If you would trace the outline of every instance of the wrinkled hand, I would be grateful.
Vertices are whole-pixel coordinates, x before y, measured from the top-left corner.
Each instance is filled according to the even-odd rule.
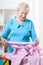
[[[0,59],[6,60],[10,60],[4,56],[1,56],[0,54]]]
[[[35,45],[39,45],[39,40],[36,40],[35,43]]]
[[[1,41],[2,45],[7,46],[8,44],[7,40],[1,37]]]

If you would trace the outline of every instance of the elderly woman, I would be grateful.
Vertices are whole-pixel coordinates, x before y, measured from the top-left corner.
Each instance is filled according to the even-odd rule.
[[[19,43],[19,42],[22,42],[25,43],[25,42],[28,42],[28,43],[31,42],[30,37],[32,39],[32,42],[34,42],[35,43],[35,45],[38,45],[39,44],[39,42],[35,31],[35,32],[34,25],[33,25],[33,22],[25,17],[26,17],[29,11],[29,7],[28,4],[27,4],[23,2],[23,3],[21,3],[18,5],[18,7],[17,7],[17,16],[14,17],[14,18],[12,18],[12,19],[8,20],[7,24],[6,25],[4,32],[1,34],[1,42],[2,42],[2,45],[6,46],[7,45],[7,41],[18,42]],[[11,52],[12,53],[13,52],[13,48],[10,45],[8,45],[8,52]],[[7,37],[9,36],[10,33],[10,38]],[[12,63],[13,63],[14,61]],[[20,44],[21,44],[21,43]],[[25,54],[24,54],[25,55]],[[37,57],[36,57],[37,58]]]
[[[26,18],[27,15],[29,11],[29,7],[28,4],[24,3],[22,3],[18,5],[17,10],[17,16],[16,16],[13,18],[9,20],[8,21],[6,25],[5,29],[1,36],[1,40],[3,45],[7,45],[7,41],[5,40],[8,40],[8,36],[10,33],[10,37],[9,41],[20,42],[31,42],[30,39],[31,38],[33,42],[35,42],[36,45],[40,44],[39,43],[37,36],[35,31],[34,26],[32,21]],[[9,50],[9,49],[8,48],[8,50]]]

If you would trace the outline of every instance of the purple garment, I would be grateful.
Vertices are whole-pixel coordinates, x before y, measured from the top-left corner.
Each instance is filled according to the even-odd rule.
[[[43,65],[43,49],[39,48],[38,46],[31,44],[14,44],[10,43],[10,46],[14,49],[13,53],[7,53],[1,54],[6,57],[10,60],[11,60],[11,65]]]

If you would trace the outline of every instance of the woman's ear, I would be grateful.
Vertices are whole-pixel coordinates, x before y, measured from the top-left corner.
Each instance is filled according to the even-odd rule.
[[[16,9],[17,14],[18,16],[19,9]]]

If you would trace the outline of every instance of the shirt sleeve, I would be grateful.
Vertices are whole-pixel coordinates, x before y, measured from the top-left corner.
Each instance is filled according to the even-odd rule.
[[[3,32],[0,36],[1,37],[5,38],[6,40],[8,36],[11,30],[11,28],[10,30],[12,20],[8,20],[8,21]]]
[[[31,22],[31,35],[32,41],[35,41],[37,38],[36,32],[35,31],[33,22]]]

